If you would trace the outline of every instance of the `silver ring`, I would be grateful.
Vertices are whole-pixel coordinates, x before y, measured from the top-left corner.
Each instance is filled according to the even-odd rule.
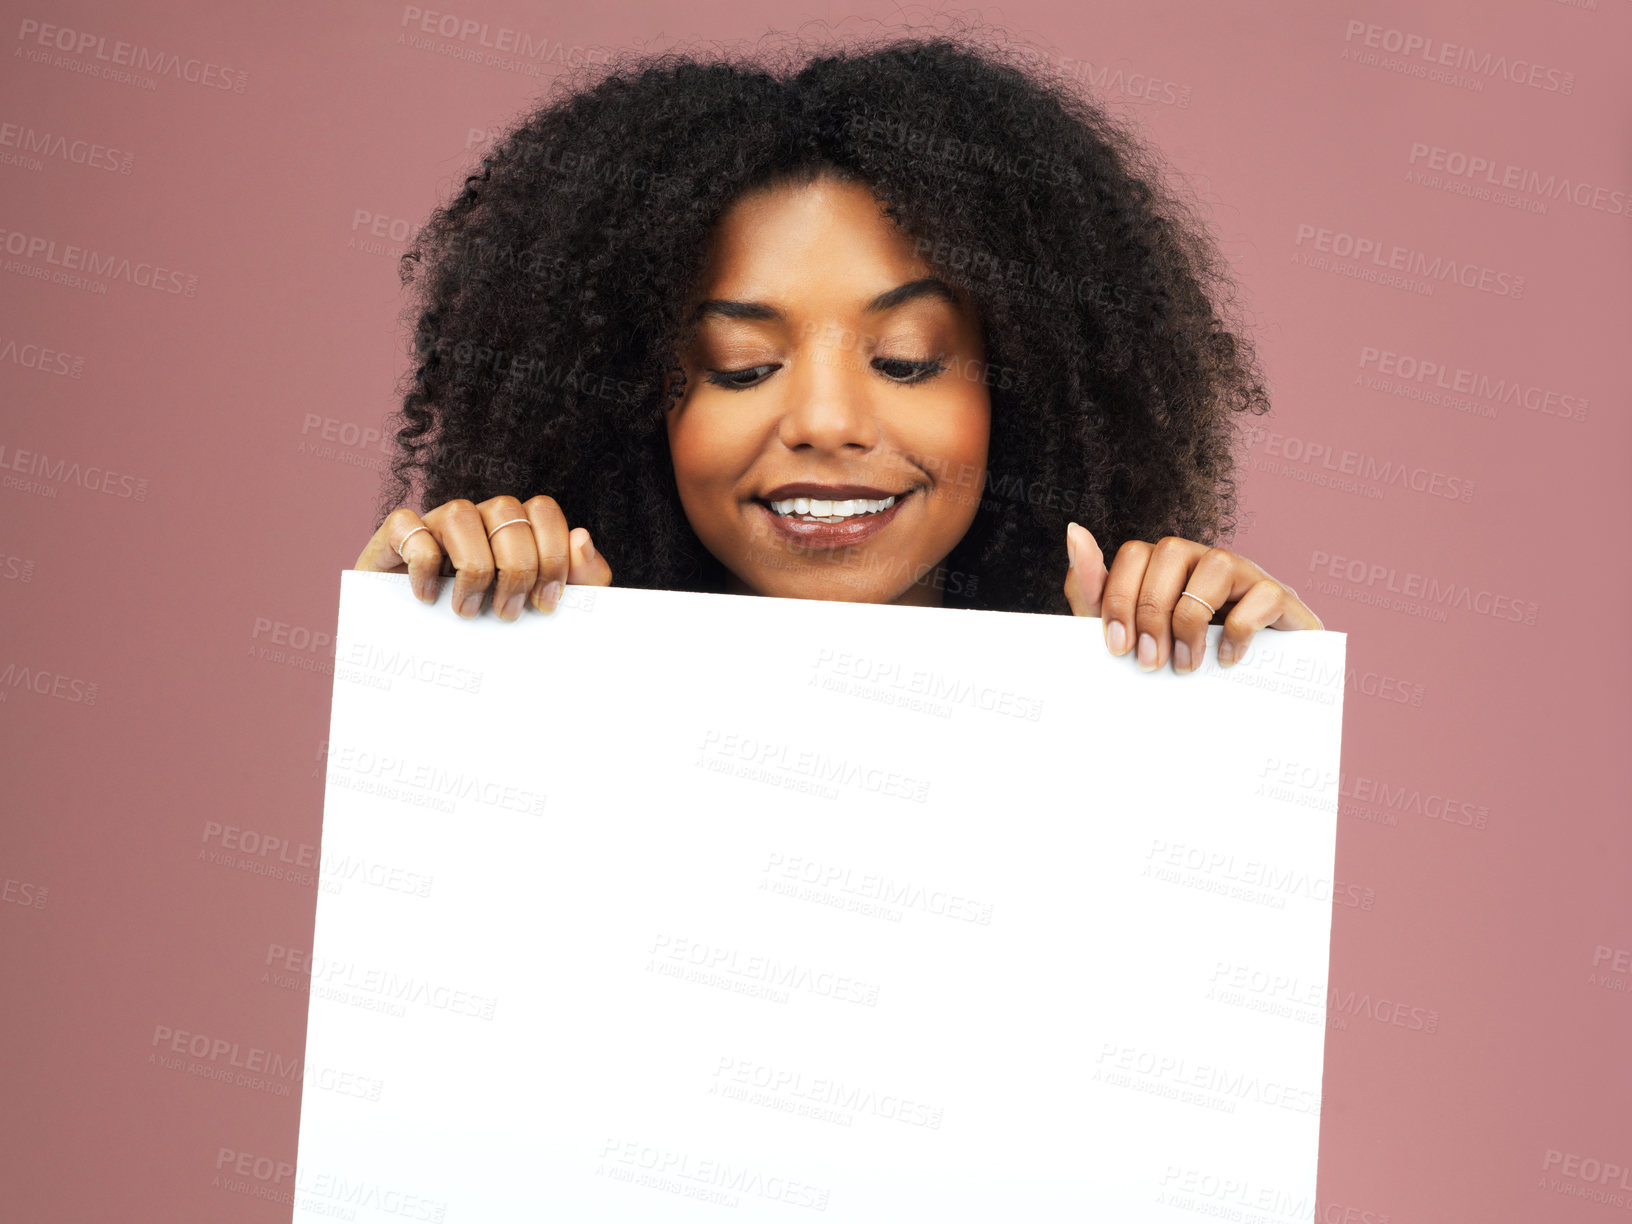
[[[500,524],[487,533],[487,537],[490,541],[495,532],[505,526],[515,523],[529,523],[528,519],[524,517],[522,518],[512,519]]]
[[[1202,603],[1204,607],[1208,608],[1209,614],[1216,615],[1216,610],[1204,600],[1188,591],[1183,591],[1180,596],[1187,596],[1194,599],[1198,602]]]
[[[406,559],[402,552],[402,548],[413,534],[420,531],[428,531],[428,528],[422,525],[411,530],[395,547],[400,559],[406,564]]]

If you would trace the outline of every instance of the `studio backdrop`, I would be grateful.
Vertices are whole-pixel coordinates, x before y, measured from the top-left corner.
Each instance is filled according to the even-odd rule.
[[[398,260],[417,230],[479,164],[483,150],[562,75],[636,52],[741,48],[767,35],[829,41],[935,30],[940,17],[894,5],[548,3],[173,5],[7,4],[0,110],[0,886],[0,1202],[8,1219],[286,1220],[302,1092],[369,1090],[302,1075],[308,996],[297,965],[312,941],[340,578],[372,533],[408,351]],[[1632,1201],[1632,916],[1627,781],[1629,651],[1627,341],[1632,332],[1632,86],[1625,72],[1632,8],[1622,0],[1350,5],[1252,0],[1053,4],[1025,0],[966,13],[1019,44],[1145,138],[1198,208],[1227,263],[1273,399],[1240,450],[1241,515],[1231,546],[1289,585],[1348,645],[1317,1201],[1303,1206],[1321,1224],[1620,1219]],[[1229,1188],[1197,1182],[1197,1212],[1250,1219]]]

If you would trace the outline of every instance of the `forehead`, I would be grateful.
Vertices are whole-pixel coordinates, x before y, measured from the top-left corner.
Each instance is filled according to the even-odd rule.
[[[916,249],[918,244],[886,217],[867,186],[823,177],[810,183],[759,189],[736,200],[713,231],[702,287],[705,296],[718,296],[727,289],[735,296],[770,297],[836,296],[860,299],[930,271]]]

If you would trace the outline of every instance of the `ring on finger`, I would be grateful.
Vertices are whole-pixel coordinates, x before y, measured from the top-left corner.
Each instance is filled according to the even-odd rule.
[[[509,525],[516,523],[527,523],[530,521],[526,518],[515,518],[499,524],[487,533],[487,538],[490,540],[497,531],[503,527]]]
[[[420,531],[428,531],[427,527],[422,525],[413,529],[403,537],[402,541],[394,546],[400,558],[406,563],[406,559],[401,550],[411,536]]]
[[[1181,597],[1187,596],[1203,604],[1208,610],[1211,615],[1216,615],[1217,610],[1211,605],[1190,591],[1186,590],[1181,593]]]

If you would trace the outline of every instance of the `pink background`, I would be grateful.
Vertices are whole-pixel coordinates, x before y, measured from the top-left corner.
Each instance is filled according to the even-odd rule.
[[[1059,59],[1146,134],[1199,191],[1252,312],[1276,407],[1251,455],[1239,547],[1350,636],[1337,879],[1370,904],[1335,906],[1317,1219],[1326,1222],[1627,1219],[1632,1169],[1632,838],[1624,801],[1628,734],[1627,403],[1632,165],[1631,3],[1089,3],[982,8],[980,14]],[[331,663],[339,578],[369,535],[382,451],[374,442],[405,360],[395,252],[470,167],[480,133],[530,106],[548,78],[446,55],[478,40],[401,41],[409,6],[10,4],[0,114],[0,732],[6,779],[0,832],[0,1213],[12,1219],[288,1220],[288,1176],[253,1172],[295,1158],[300,1078],[264,1090],[159,1066],[154,1035],[172,1029],[297,1062],[303,1049],[306,996],[263,979],[277,948],[310,948],[316,887],[210,862],[228,825],[310,857],[319,841]],[[607,48],[758,36],[768,23],[761,6],[465,3],[439,13],[523,30],[575,57]],[[139,71],[131,82],[74,70],[29,21],[227,68],[230,89]],[[1321,229],[1472,266],[1474,287],[1433,281],[1431,295],[1342,273]],[[1376,25],[1378,41],[1419,37],[1543,65],[1535,85],[1496,74],[1433,80],[1421,51],[1397,64],[1349,23]],[[1536,186],[1485,199],[1410,177],[1433,169],[1414,145],[1575,183],[1581,203]],[[176,272],[157,290],[118,276],[65,284],[35,238]],[[896,25],[895,4],[775,7],[777,29],[823,18],[844,31]],[[1373,481],[1346,487],[1327,478],[1345,451],[1400,465],[1454,495]],[[1436,379],[1386,378],[1376,351],[1468,373],[1476,388],[1457,402],[1424,398]],[[250,1155],[250,1175],[216,1185],[222,1150]],[[1396,603],[1421,584],[1441,597]],[[1499,380],[1531,397],[1501,402]]]

